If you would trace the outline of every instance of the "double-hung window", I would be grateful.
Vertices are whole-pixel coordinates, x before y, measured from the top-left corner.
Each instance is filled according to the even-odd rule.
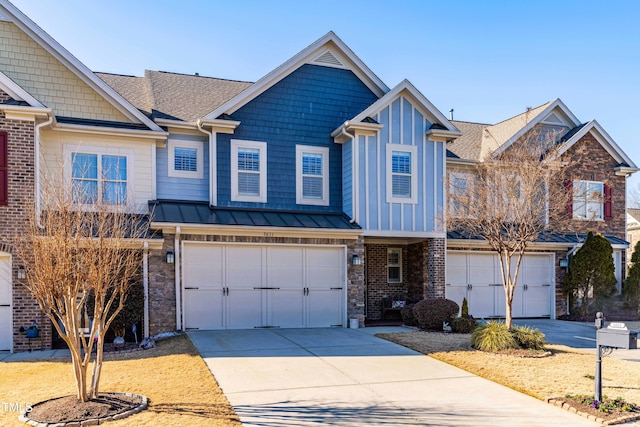
[[[603,220],[605,215],[604,209],[605,199],[605,186],[603,182],[589,181],[573,181],[573,219],[586,220]]]
[[[397,283],[402,282],[402,249],[398,248],[388,248],[387,253],[387,281],[390,283]]]
[[[387,159],[386,163],[387,171],[386,177],[387,183],[387,203],[405,203],[416,204],[418,199],[417,194],[417,147],[397,144],[387,144],[386,151]]]
[[[454,172],[449,175],[449,193],[450,197],[449,202],[449,206],[450,214],[455,217],[458,217],[466,215],[464,207],[464,201],[469,197],[467,193],[469,189],[470,184],[469,182],[471,178],[468,174]]]
[[[200,141],[178,140],[170,139],[168,143],[168,177],[203,179],[204,174],[203,169],[204,160],[203,151],[203,143]]]
[[[71,155],[71,179],[73,200],[77,203],[91,205],[99,202],[110,205],[126,205],[128,201],[128,184],[127,155],[108,154],[74,151]]]
[[[231,181],[232,201],[239,201],[267,203],[267,189],[266,185],[267,177],[267,171],[266,162],[267,150],[266,143],[262,142],[239,140],[231,140]]]
[[[298,145],[296,148],[296,200],[297,204],[319,205],[329,205],[329,164],[328,160],[329,152],[329,147],[324,147],[304,146]]]

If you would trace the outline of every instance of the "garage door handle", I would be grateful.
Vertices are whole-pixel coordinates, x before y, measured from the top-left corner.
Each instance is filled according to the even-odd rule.
[[[279,287],[255,287],[252,289],[257,290],[278,290],[281,288]]]
[[[10,304],[0,304],[0,307],[10,307]]]
[[[342,287],[331,287],[333,288],[329,288],[332,290],[342,290]]]
[[[185,290],[195,290],[199,289],[199,287],[185,287]]]

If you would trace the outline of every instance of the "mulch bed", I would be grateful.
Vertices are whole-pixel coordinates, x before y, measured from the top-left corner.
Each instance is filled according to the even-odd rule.
[[[143,397],[138,395],[130,395],[119,393],[99,393],[98,398],[90,400],[86,402],[79,402],[76,396],[68,396],[52,399],[32,405],[32,410],[25,415],[30,419],[42,423],[62,423],[75,422],[93,419],[103,419],[119,415],[137,408],[143,404]]]
[[[561,407],[564,409],[590,419],[604,425],[613,425],[620,424],[635,420],[640,419],[640,408],[632,403],[630,410],[625,411],[618,407],[610,408],[606,413],[587,404],[583,404],[580,399],[571,397],[564,397],[562,398],[555,398],[547,399],[548,403]]]

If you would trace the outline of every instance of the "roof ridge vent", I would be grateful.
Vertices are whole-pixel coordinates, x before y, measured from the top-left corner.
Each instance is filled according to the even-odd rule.
[[[344,67],[344,64],[335,56],[331,50],[327,50],[312,61],[315,63],[333,66],[338,67]]]

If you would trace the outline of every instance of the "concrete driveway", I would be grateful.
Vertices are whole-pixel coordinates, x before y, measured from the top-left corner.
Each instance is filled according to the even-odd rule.
[[[512,426],[595,426],[595,423],[403,347],[377,338],[373,334],[380,332],[407,331],[402,328],[367,328],[363,329],[307,329],[206,331],[188,332],[190,337],[245,426],[316,426],[326,424],[340,426]]]

